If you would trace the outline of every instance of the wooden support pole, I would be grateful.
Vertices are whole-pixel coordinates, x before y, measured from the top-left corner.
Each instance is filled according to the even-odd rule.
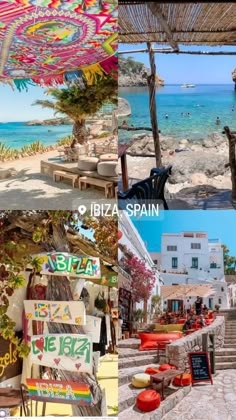
[[[154,54],[158,53],[167,54],[176,54],[195,55],[215,56],[234,56],[236,55],[236,51],[214,51],[216,52],[210,51],[186,51],[182,50],[176,51],[172,49],[167,48],[161,49],[157,49],[155,48],[152,50]],[[142,49],[138,50],[120,51],[118,53],[119,55],[143,52],[148,52],[148,50],[146,49]]]
[[[151,122],[153,135],[155,155],[156,159],[156,165],[159,169],[161,166],[161,151],[159,138],[159,134],[157,118],[156,105],[156,96],[155,98],[156,90],[156,70],[155,59],[154,54],[152,50],[152,44],[148,41],[147,45],[149,53],[149,57],[151,73],[147,78],[148,85],[149,91],[149,103]]]
[[[229,164],[231,171],[232,192],[232,199],[235,200],[236,200],[236,165],[235,140],[235,135],[232,134],[228,126],[224,127],[224,131],[227,136],[229,144]]]

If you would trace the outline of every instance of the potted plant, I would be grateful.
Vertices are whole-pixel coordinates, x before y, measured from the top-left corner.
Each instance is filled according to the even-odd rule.
[[[215,304],[215,308],[216,312],[219,312],[220,306],[219,304]]]

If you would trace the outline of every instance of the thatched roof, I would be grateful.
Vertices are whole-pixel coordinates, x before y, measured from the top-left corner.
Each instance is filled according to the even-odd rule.
[[[179,44],[192,45],[210,45],[214,46],[236,45],[236,10],[235,3],[192,2],[151,2],[139,1],[135,2],[119,0],[119,42],[130,43],[155,42],[159,44],[169,44],[173,49],[177,50]]]

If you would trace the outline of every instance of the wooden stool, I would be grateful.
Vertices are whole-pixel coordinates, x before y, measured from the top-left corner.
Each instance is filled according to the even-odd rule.
[[[103,187],[105,191],[105,197],[107,198],[111,198],[113,195],[113,183],[109,181],[106,181],[101,179],[84,176],[79,178],[79,188],[82,190],[85,185],[85,190],[88,184],[89,185]]]
[[[75,185],[77,181],[78,177],[78,175],[70,173],[63,171],[58,170],[53,172],[53,178],[54,182],[57,182],[57,177],[59,177],[59,181],[61,181],[63,179],[68,179],[72,180],[72,187],[75,188]]]

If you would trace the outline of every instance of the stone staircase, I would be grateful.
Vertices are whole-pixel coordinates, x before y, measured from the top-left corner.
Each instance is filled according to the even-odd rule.
[[[223,348],[217,349],[215,353],[216,370],[231,369],[236,369],[236,311],[232,310],[225,317],[225,333],[224,344]]]
[[[160,407],[150,413],[143,413],[135,407],[137,395],[145,389],[137,389],[132,387],[131,382],[133,375],[139,373],[144,373],[147,367],[156,367],[159,365],[157,359],[157,350],[151,351],[139,351],[140,339],[127,339],[122,341],[118,344],[119,360],[119,396],[118,400],[119,412],[119,420],[148,420],[146,419],[153,420],[160,419],[168,412],[190,391],[190,387],[181,388],[176,392],[174,397],[170,398],[169,396],[162,402]]]

